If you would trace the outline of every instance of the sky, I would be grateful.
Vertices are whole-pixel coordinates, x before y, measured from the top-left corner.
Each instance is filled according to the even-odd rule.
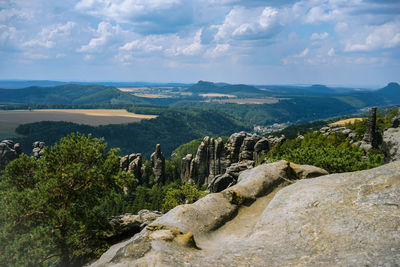
[[[348,86],[380,86],[392,81],[400,82],[400,0],[303,0],[299,1],[283,0],[77,0],[55,1],[51,0],[0,0],[0,79],[20,79],[74,81],[133,81],[193,83],[202,80],[218,82],[257,84],[320,84]]]

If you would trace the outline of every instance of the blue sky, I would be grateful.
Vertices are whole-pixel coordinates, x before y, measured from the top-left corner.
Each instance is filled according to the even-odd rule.
[[[66,1],[36,0],[0,0],[0,79],[37,79],[87,81],[140,81],[163,82],[194,82],[201,80],[236,83],[263,84],[313,84],[374,86],[400,80],[400,0],[304,0],[300,1],[256,0],[73,0]]]

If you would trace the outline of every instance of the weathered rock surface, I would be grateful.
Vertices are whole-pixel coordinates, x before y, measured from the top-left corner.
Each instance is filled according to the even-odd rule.
[[[187,154],[181,161],[181,175],[180,175],[182,183],[183,182],[192,182],[190,173],[191,163],[193,159],[193,155],[191,154]]]
[[[190,181],[194,183],[202,185],[205,184],[207,185],[210,181],[213,178],[217,175],[224,173],[226,168],[225,151],[224,145],[221,138],[214,139],[206,136],[201,143],[198,148],[195,156],[192,160],[190,154],[182,159],[182,171],[181,175],[182,181]],[[190,166],[188,171],[187,166]]]
[[[141,210],[135,215],[129,213],[122,215],[110,217],[109,221],[113,229],[113,231],[106,234],[107,238],[112,239],[127,237],[131,236],[139,232],[146,226],[162,215],[162,213],[157,211]]]
[[[141,232],[125,242],[115,245],[96,262],[92,266],[334,266],[399,266],[400,259],[400,160],[371,170],[348,173],[327,175],[316,178],[300,180],[295,183],[291,178],[297,175],[289,163],[283,161],[270,164],[265,164],[243,172],[240,176],[237,184],[220,193],[210,194],[191,205],[182,205],[175,208],[149,225]],[[285,183],[294,183],[281,189]]]
[[[0,142],[0,170],[5,168],[6,165],[11,161],[19,157],[19,156],[22,152],[22,150],[19,143],[15,143],[11,140],[4,140]]]
[[[164,182],[165,176],[165,158],[162,152],[161,153],[161,148],[160,144],[157,144],[156,147],[155,152],[152,153],[150,158],[151,164],[152,170],[153,168],[153,173],[155,178],[155,182]]]
[[[397,115],[391,120],[392,126],[393,128],[397,128],[400,127],[400,107],[398,107]]]
[[[38,159],[41,158],[44,152],[45,143],[40,141],[35,141],[32,145],[33,149],[32,150],[32,156]]]
[[[385,156],[385,162],[389,162],[397,160],[400,160],[400,128],[390,128],[383,132],[383,137],[382,150]]]

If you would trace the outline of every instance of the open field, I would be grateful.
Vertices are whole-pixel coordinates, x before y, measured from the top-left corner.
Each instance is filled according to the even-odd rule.
[[[134,92],[141,91],[149,89],[148,87],[130,87],[128,88],[116,88],[119,89],[120,91],[127,92]]]
[[[264,98],[252,98],[234,99],[235,98],[227,99],[220,99],[222,100],[216,99],[206,100],[206,102],[212,102],[227,103],[246,104],[273,104],[278,103],[280,99],[271,97],[266,97]]]
[[[94,126],[110,124],[117,124],[138,122],[143,119],[149,119],[157,117],[156,115],[150,115],[129,113],[125,110],[119,109],[114,110],[110,109],[46,109],[42,110],[34,110],[30,111],[26,110],[18,110],[0,111],[0,138],[3,138],[16,136],[15,129],[21,124],[43,121],[64,121],[90,125]]]
[[[199,94],[199,96],[204,97],[221,97],[236,98],[236,96],[234,95],[225,94],[215,93],[208,93],[204,94]]]
[[[131,94],[138,97],[147,98],[166,98],[167,96],[159,94],[145,94],[133,93]]]
[[[344,126],[346,124],[350,123],[354,123],[356,121],[360,121],[364,119],[362,118],[349,118],[351,119],[346,119],[342,120],[329,124],[331,126]]]

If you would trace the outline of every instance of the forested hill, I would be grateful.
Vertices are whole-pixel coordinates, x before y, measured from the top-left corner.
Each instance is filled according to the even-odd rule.
[[[67,84],[51,87],[39,87],[35,86],[19,89],[0,89],[0,103],[32,104],[55,105],[60,104],[64,105],[97,104],[116,104],[142,102],[140,99],[128,93],[123,92],[112,86]]]
[[[87,125],[83,125],[67,122],[41,122],[21,125],[16,129],[17,133],[24,135],[24,138],[14,139],[16,142],[20,142],[26,153],[30,153],[33,142],[38,140],[43,141],[49,146],[53,144],[63,137],[72,132],[79,132],[87,134],[91,134],[95,137],[103,137],[110,147],[120,147],[122,154],[141,152],[147,157],[153,152],[157,143],[162,144],[162,150],[165,156],[169,157],[172,151],[178,146],[191,140],[209,135],[212,136],[219,136],[228,135],[243,130],[250,130],[228,115],[213,111],[195,110],[185,110],[174,109],[164,111],[156,119],[144,120],[138,123],[111,125],[107,125],[95,127]]]
[[[186,90],[189,92],[191,92],[196,94],[209,93],[232,94],[240,96],[241,95],[247,95],[245,96],[254,95],[265,95],[265,92],[259,89],[252,86],[241,84],[232,85],[226,84],[220,84],[211,82],[203,81],[199,81],[199,82],[193,85]]]

